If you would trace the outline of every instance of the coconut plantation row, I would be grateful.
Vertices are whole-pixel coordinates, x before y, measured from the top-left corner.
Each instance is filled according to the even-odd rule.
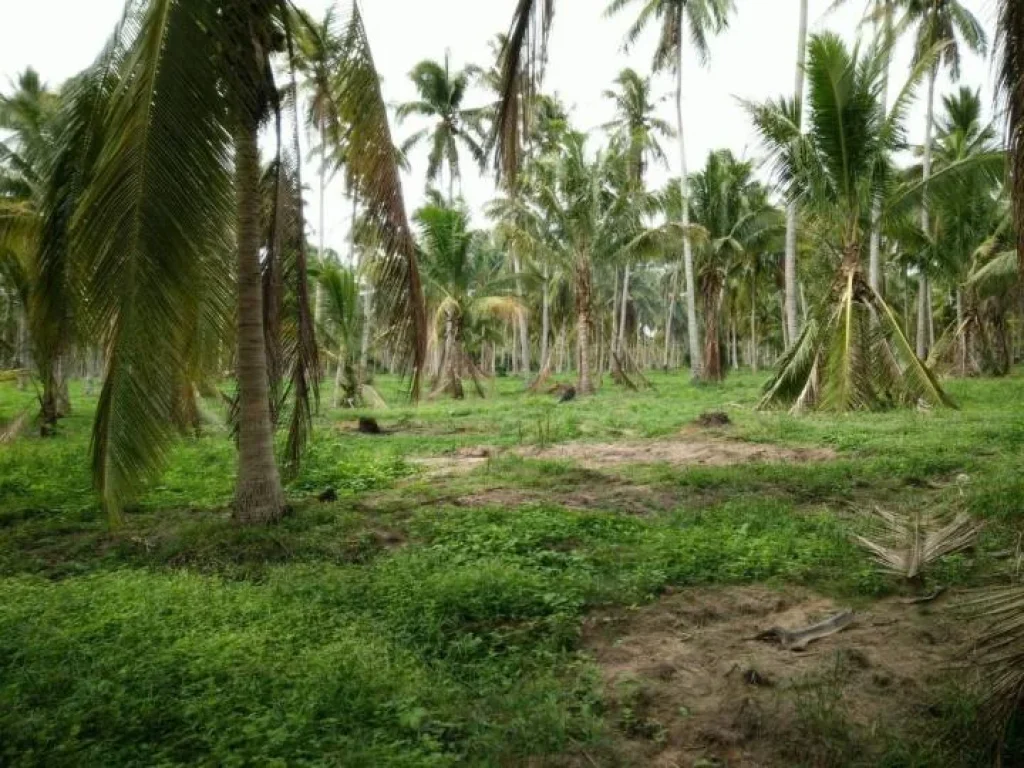
[[[713,77],[733,65],[715,55],[750,10],[742,0],[618,0],[596,5],[593,24],[616,29],[623,66],[601,91],[602,121],[547,81],[570,4],[561,0],[508,0],[485,59],[463,65],[441,44],[396,87],[380,65],[400,52],[360,2],[129,0],[89,66],[64,82],[47,82],[48,49],[0,85],[0,766],[717,766],[1024,766],[1024,517],[1024,341],[1020,278],[1024,249],[1024,8],[1014,0],[868,0],[858,29],[829,31],[830,12],[812,26],[808,0],[779,3],[794,34],[795,80],[735,103],[757,146],[686,150],[694,125],[723,118],[687,96],[695,61]],[[983,60],[989,82],[968,82],[966,62]]]

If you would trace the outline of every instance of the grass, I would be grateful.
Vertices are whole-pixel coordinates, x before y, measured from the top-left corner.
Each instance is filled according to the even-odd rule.
[[[949,382],[963,410],[802,417],[752,411],[761,378],[742,373],[719,388],[695,388],[680,376],[654,375],[655,390],[629,394],[608,386],[596,397],[556,408],[549,397],[524,395],[521,381],[500,379],[495,398],[393,408],[374,414],[392,434],[378,438],[353,433],[354,413],[324,412],[302,471],[287,484],[295,513],[273,529],[244,530],[229,521],[235,449],[221,429],[177,445],[168,468],[131,510],[125,528],[109,531],[91,490],[87,456],[93,397],[74,386],[75,413],[52,440],[26,436],[0,449],[0,762],[13,766],[243,765],[406,766],[569,764],[570,755],[612,755],[615,741],[637,726],[608,715],[594,664],[579,645],[582,622],[596,608],[648,603],[669,587],[757,583],[805,585],[856,603],[896,589],[849,540],[862,508],[925,504],[965,510],[990,522],[977,552],[945,561],[930,577],[934,582],[969,587],[1004,577],[996,553],[1015,546],[1021,527],[1024,378]],[[818,464],[729,467],[628,466],[608,475],[557,462],[499,457],[471,474],[427,478],[414,461],[470,447],[669,437],[708,409],[725,409],[736,424],[730,436],[758,442],[834,447],[839,458]],[[973,765],[977,750],[965,753],[952,735],[973,712],[962,697],[926,728],[901,730],[884,749],[885,765]],[[1,385],[0,425],[33,404],[34,394]],[[590,488],[596,500],[583,509],[564,504],[566,489]],[[624,503],[639,491],[660,501],[641,515]],[[377,387],[389,402],[400,403],[401,381],[383,378]],[[320,504],[315,496],[330,486],[338,501]],[[843,728],[839,714],[814,729]],[[474,493],[485,500],[472,507],[457,502]]]

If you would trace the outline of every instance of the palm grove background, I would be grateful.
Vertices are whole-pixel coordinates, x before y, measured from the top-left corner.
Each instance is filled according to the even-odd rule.
[[[460,67],[443,50],[408,73],[416,97],[392,105],[385,96],[361,9],[346,2],[317,17],[284,0],[213,3],[196,0],[133,0],[95,64],[63,83],[48,84],[26,69],[0,99],[0,362],[10,377],[39,389],[38,431],[50,436],[70,410],[68,379],[82,376],[100,389],[90,454],[95,487],[112,522],[160,470],[177,435],[201,429],[209,397],[224,399],[239,454],[233,514],[247,525],[278,521],[287,511],[281,476],[297,470],[323,389],[337,407],[379,402],[372,376],[383,371],[405,373],[412,399],[488,395],[488,378],[517,373],[537,392],[555,375],[572,374],[570,396],[583,397],[604,386],[644,387],[646,370],[686,368],[696,381],[713,385],[740,367],[770,371],[761,406],[839,411],[955,407],[941,376],[1004,376],[1020,354],[1017,251],[1021,228],[1022,25],[1015,2],[1001,5],[997,30],[989,30],[958,0],[880,0],[868,4],[856,45],[827,30],[809,35],[806,1],[797,19],[796,83],[778,83],[777,96],[738,102],[760,145],[746,154],[715,148],[688,168],[685,139],[708,115],[685,97],[694,65],[715,67],[714,46],[742,10],[728,0],[613,0],[605,14],[645,65],[624,69],[606,84],[607,123],[579,126],[566,99],[544,85],[545,53],[556,7],[550,0],[519,0],[510,25],[492,39],[489,58]],[[1003,106],[994,122],[975,83],[941,94],[938,83],[959,78],[964,57],[994,51]],[[408,162],[414,152],[426,158],[423,204],[407,207]],[[465,199],[463,182],[472,167],[488,170],[489,199]],[[347,242],[327,243],[327,216],[349,221]],[[912,141],[912,104],[924,105],[923,142]],[[912,52],[909,62],[893,60],[897,44]],[[318,200],[311,222],[305,199]]]

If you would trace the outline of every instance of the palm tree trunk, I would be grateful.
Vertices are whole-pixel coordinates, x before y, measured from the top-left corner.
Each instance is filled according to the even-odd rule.
[[[238,200],[238,349],[237,353],[239,416],[238,436],[239,460],[235,499],[235,516],[245,524],[268,524],[281,518],[285,508],[284,495],[275,459],[268,387],[266,349],[264,333],[262,284],[259,257],[260,223],[260,172],[258,142],[258,126],[255,120],[246,120],[238,129],[236,136],[236,180]]]
[[[528,321],[528,315],[526,311],[518,313],[520,348],[522,364],[522,373],[527,376],[531,373],[531,354]],[[517,295],[521,300],[524,295],[521,278],[521,263],[518,257],[513,257],[513,265],[516,276],[516,287]]]
[[[674,268],[672,276],[670,293],[665,326],[665,341],[663,363],[663,368],[667,371],[670,367],[671,361],[673,316],[675,309],[676,296],[678,288],[678,269]]]
[[[344,362],[347,356],[347,351],[343,343],[339,346],[338,357],[335,375],[334,389],[332,407],[335,409],[340,408],[342,391],[344,380]]]
[[[869,264],[869,285],[875,291],[881,294],[881,266],[880,262],[881,254],[881,198],[873,201],[871,216],[872,227],[870,241]],[[883,35],[883,43],[885,47],[882,80],[881,104],[887,113],[888,107],[889,71],[891,59],[891,47],[893,40],[893,12],[891,0],[885,0],[884,6]]]
[[[967,370],[968,348],[968,334],[963,324],[965,315],[964,308],[964,301],[962,289],[958,287],[956,290],[956,312],[957,316],[956,325],[956,329],[959,345],[960,372],[961,376],[966,376]]]
[[[680,39],[677,68],[676,99],[678,142],[680,161],[680,178],[683,236],[683,255],[687,294],[686,301],[691,374],[695,378],[699,376],[702,369],[701,353],[696,311],[696,289],[691,239],[688,232],[690,221],[690,213],[688,197],[688,176],[686,158],[682,101],[683,93],[683,77],[685,46],[684,42],[686,38],[685,30],[680,30]],[[686,13],[681,13],[681,24],[685,27]]]
[[[797,205],[794,200],[788,204],[786,217],[787,221],[784,268],[785,274],[785,319],[789,338],[794,341],[799,333],[799,325],[797,309]],[[806,56],[806,49],[808,22],[808,0],[801,0],[800,7],[799,35],[797,46],[797,61],[794,97],[800,106],[801,123],[802,122]]]
[[[624,351],[625,335],[630,279],[630,266],[628,263],[625,268],[621,301],[621,312],[619,324],[619,331],[617,348],[620,354]]]
[[[928,292],[927,279],[923,272],[918,276],[918,311],[916,341],[916,354],[922,360],[926,359],[928,352],[928,313],[927,309],[928,301]]]
[[[928,78],[928,87],[925,134],[922,170],[922,180],[924,187],[921,214],[921,229],[927,235],[930,230],[930,216],[928,206],[927,185],[931,175],[933,126],[934,120],[934,104],[938,65],[931,67]],[[919,279],[920,298],[919,303],[919,321],[917,337],[917,355],[923,360],[928,354],[928,328],[931,317],[928,284],[928,280],[923,270]]]
[[[545,262],[543,269],[542,306],[542,331],[540,351],[541,371],[548,371],[550,367],[549,353],[550,317],[548,273],[548,266]]]
[[[590,337],[591,323],[592,283],[591,267],[588,255],[581,254],[577,256],[575,267],[575,279],[577,314],[577,340],[579,364],[577,390],[578,394],[582,395],[591,394],[595,391],[592,379],[591,364],[591,341]]]
[[[617,265],[613,271],[613,296],[611,316],[611,328],[612,350],[613,353],[617,351],[619,338],[618,322],[619,314],[619,273]]]
[[[751,303],[750,318],[750,335],[751,339],[750,350],[750,365],[753,372],[757,373],[759,364],[758,357],[757,320],[756,305],[756,273],[751,278],[751,288],[750,299]]]
[[[319,177],[319,203],[320,207],[319,222],[319,243],[318,260],[321,268],[324,264],[325,252],[325,221],[326,157],[322,156]],[[323,324],[325,306],[322,283],[318,280],[316,284],[314,302],[314,316],[317,326]],[[326,142],[325,115],[320,117],[320,140],[321,152],[325,153]]]
[[[453,311],[447,311],[445,322],[445,341],[443,383],[443,387],[454,399],[464,399],[464,393],[462,382],[461,358],[462,354],[461,345],[459,337],[458,321]]]

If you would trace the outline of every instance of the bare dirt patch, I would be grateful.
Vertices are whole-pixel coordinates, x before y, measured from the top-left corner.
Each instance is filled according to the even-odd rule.
[[[622,465],[664,463],[683,466],[727,466],[751,463],[805,463],[836,459],[835,451],[825,448],[795,448],[720,439],[684,438],[665,440],[630,440],[611,443],[570,442],[543,447],[529,446],[505,449],[488,446],[464,448],[446,456],[410,459],[414,463],[426,468],[428,476],[458,475],[467,473],[502,455],[510,455],[543,460],[568,460],[585,469],[605,469]]]
[[[756,766],[836,764],[830,751],[868,749],[844,734],[875,734],[918,714],[927,706],[927,688],[945,679],[963,636],[959,627],[926,609],[885,600],[857,612],[854,625],[842,632],[815,642],[804,652],[788,651],[755,639],[759,633],[776,626],[791,628],[806,626],[843,610],[843,605],[805,590],[775,591],[765,588],[684,589],[640,610],[622,610],[590,618],[585,629],[585,645],[600,665],[611,719],[619,736],[616,764],[670,767],[707,765]]]
[[[601,468],[636,463],[667,463],[676,465],[725,466],[757,462],[802,463],[834,459],[836,455],[833,450],[820,448],[789,448],[775,445],[713,439],[678,439],[666,440],[626,441],[611,443],[566,443],[543,448],[531,448],[516,450],[517,454],[528,458],[570,460],[585,468]]]

